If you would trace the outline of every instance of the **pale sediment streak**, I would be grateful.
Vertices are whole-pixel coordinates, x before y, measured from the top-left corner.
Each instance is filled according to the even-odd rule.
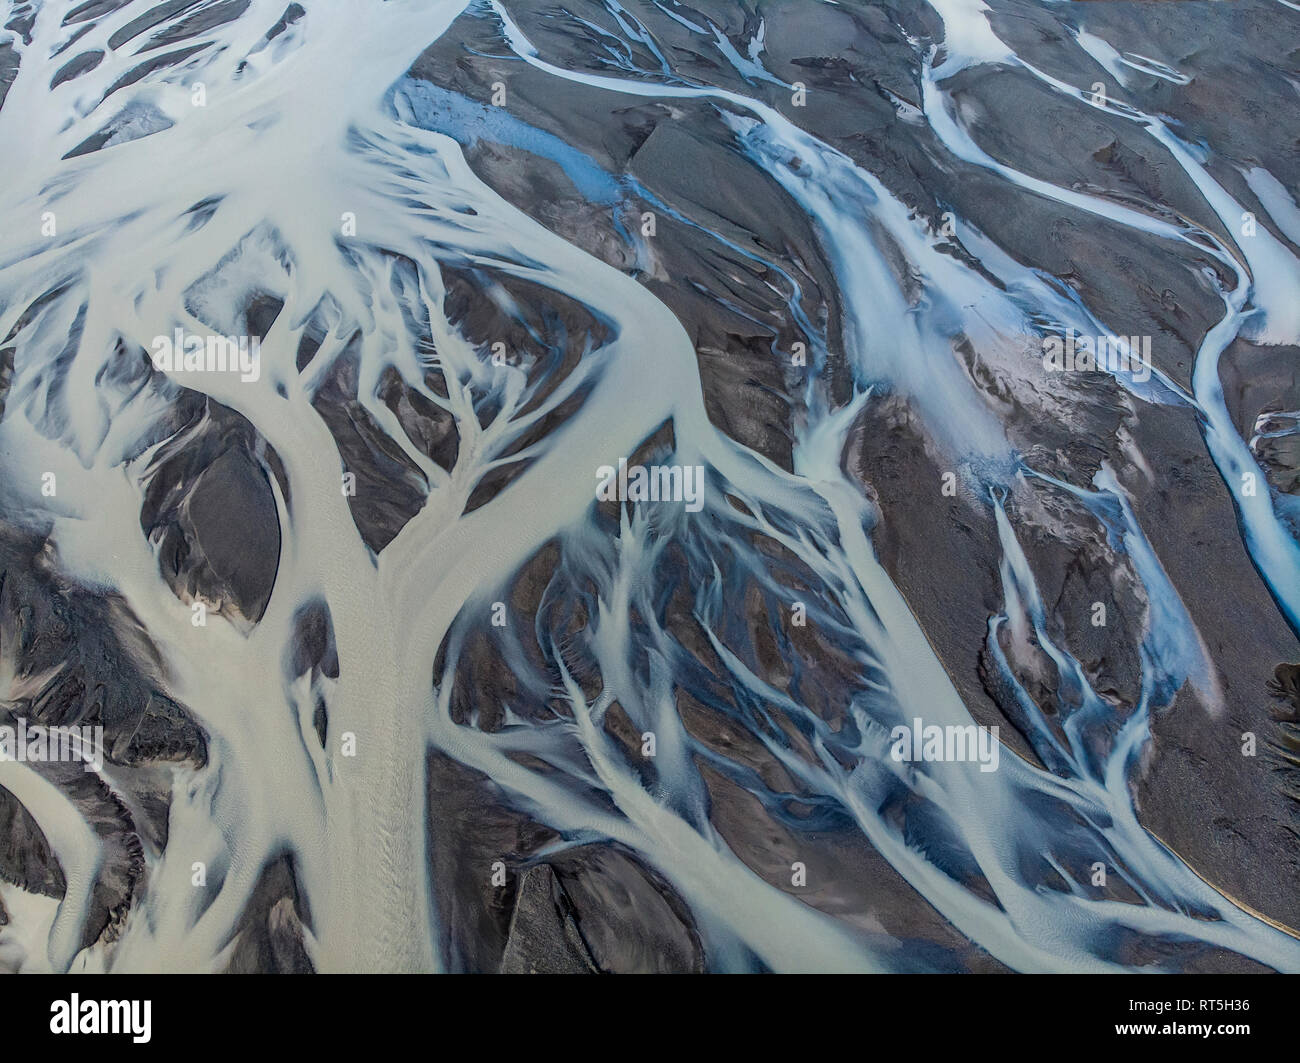
[[[65,570],[121,594],[164,653],[177,695],[212,736],[210,766],[176,776],[170,845],[150,860],[148,885],[111,960],[114,969],[218,969],[263,863],[281,850],[293,852],[314,919],[309,951],[318,969],[423,970],[440,966],[425,821],[425,752],[431,747],[485,774],[539,821],[571,837],[605,837],[633,849],[675,886],[693,911],[718,968],[888,970],[900,961],[887,948],[766,883],[733,854],[708,818],[706,790],[673,698],[674,636],[656,623],[648,646],[628,628],[629,611],[645,616],[663,528],[626,516],[612,545],[594,525],[590,470],[635,449],[671,418],[679,460],[703,463],[748,514],[716,501],[671,529],[702,574],[696,608],[735,689],[786,714],[812,737],[813,760],[763,730],[757,737],[806,791],[842,809],[902,876],[966,937],[1017,970],[1114,969],[1125,932],[1217,944],[1280,969],[1300,970],[1300,943],[1226,901],[1141,828],[1128,793],[1129,770],[1146,737],[1147,714],[1187,680],[1213,696],[1204,648],[1109,472],[1078,496],[1123,542],[1153,604],[1142,648],[1144,698],[1100,761],[1086,739],[1105,709],[1066,650],[1051,646],[1033,578],[999,498],[1022,470],[999,424],[958,368],[950,342],[961,333],[981,348],[1027,330],[1026,306],[1043,306],[1085,331],[1090,319],[1004,257],[993,269],[1015,280],[1004,292],[951,257],[879,180],[763,103],[721,88],[586,74],[546,62],[498,2],[490,7],[515,55],[547,74],[618,94],[715,101],[749,159],[772,175],[814,223],[843,293],[850,364],[860,387],[884,382],[917,402],[930,429],[992,502],[1003,552],[1004,623],[1033,631],[1082,693],[1069,742],[1043,736],[1044,772],[1008,752],[991,775],[968,762],[937,771],[891,763],[885,740],[891,722],[917,714],[953,726],[972,721],[910,609],[872,553],[865,500],[839,467],[845,440],[866,393],[840,411],[814,400],[788,475],[725,436],[708,421],[690,339],[670,311],[636,281],[555,236],[483,185],[451,137],[404,122],[389,105],[389,89],[465,6],[439,2],[317,6],[269,45],[261,37],[282,11],[256,0],[247,14],[213,32],[219,46],[190,60],[183,77],[208,83],[209,106],[191,109],[180,80],[150,79],[113,95],[151,104],[172,124],[138,140],[63,161],[105,115],[83,103],[123,74],[119,59],[50,91],[41,64],[23,65],[0,116],[0,154],[19,143],[31,163],[2,197],[5,226],[24,233],[44,208],[57,212],[62,236],[0,260],[0,334],[36,299],[64,283],[70,288],[20,333],[15,388],[0,445],[60,477],[60,501],[42,499],[29,477],[13,477],[6,499],[38,525],[48,515]],[[156,549],[141,536],[139,472],[150,459],[149,433],[171,396],[97,384],[119,336],[139,348],[176,327],[204,329],[185,299],[234,248],[242,253],[241,289],[206,293],[220,305],[261,289],[285,304],[262,345],[263,375],[252,385],[213,376],[183,381],[247,417],[283,462],[291,498],[272,482],[283,538],[275,591],[263,619],[246,635],[219,621],[200,629],[159,577]],[[571,719],[489,733],[452,721],[449,706],[459,646],[482,619],[484,601],[551,539],[564,544],[566,572],[595,581],[601,606],[589,627],[604,686],[593,700],[565,674]],[[715,559],[728,535],[748,572],[775,599],[779,588],[740,541],[750,531],[774,538],[816,574],[870,680],[853,703],[854,734],[837,733],[745,665],[720,633],[728,606]],[[537,411],[521,413],[534,391],[519,368],[490,366],[446,318],[441,267],[470,264],[539,284],[585,306],[612,334]],[[430,482],[427,504],[377,556],[359,537],[341,491],[338,448],[311,405],[312,393],[355,329],[361,332],[358,399]],[[1276,241],[1242,265],[1223,248],[1210,249],[1239,279],[1197,360],[1194,389],[1211,452],[1226,479],[1256,465],[1228,419],[1217,383],[1217,357],[1244,323],[1248,298],[1267,314],[1261,336],[1293,328],[1276,294],[1250,284],[1265,269],[1297,270]],[[281,662],[300,605],[328,602],[341,668],[328,690],[331,732],[359,734],[359,756],[345,760],[304,741],[311,691],[284,679]],[[47,784],[0,775],[48,832],[70,881],[49,941],[52,966],[69,967],[95,868],[96,840],[66,821]],[[952,49],[942,69],[925,68],[926,116],[948,150],[1025,188],[1170,240],[1205,245],[1169,223],[1049,185],[988,159],[946,111],[938,81],[962,62]],[[412,445],[375,388],[387,368],[457,422],[461,457],[446,472]],[[911,790],[997,896],[994,905],[904,837],[880,813],[885,794]],[[463,514],[472,488],[526,430],[580,387],[591,387],[575,417],[534,447],[532,465],[488,506]],[[1294,624],[1296,549],[1264,495],[1241,511],[1251,553]],[[1099,902],[1074,883],[1052,850],[1080,822],[1091,845],[1110,855],[1144,903]],[[613,701],[659,737],[660,791],[651,795],[612,748],[600,722]],[[969,60],[1019,63],[973,7],[951,0],[935,6],[979,45]],[[885,230],[925,278],[929,302],[918,311],[901,293],[870,225]],[[1237,206],[1153,120],[1141,115],[1225,220]],[[32,382],[84,302],[78,347],[62,384]],[[202,910],[189,878],[194,860],[225,872],[214,901]],[[293,358],[310,319],[326,321],[326,340],[300,374]],[[1024,871],[1023,854],[1043,854],[1070,888],[1054,891]],[[93,48],[140,11],[134,4],[104,18],[78,46]],[[42,10],[28,50],[53,50],[67,31]],[[427,340],[450,387],[445,398],[426,386]],[[342,211],[356,214],[360,236],[345,246],[334,239]],[[502,412],[481,425],[472,392],[495,396]],[[525,767],[512,753],[529,753],[559,770],[557,777]],[[431,686],[433,659],[446,642],[448,666]],[[218,205],[201,226],[189,212],[205,200]],[[779,796],[753,787],[768,809]]]

